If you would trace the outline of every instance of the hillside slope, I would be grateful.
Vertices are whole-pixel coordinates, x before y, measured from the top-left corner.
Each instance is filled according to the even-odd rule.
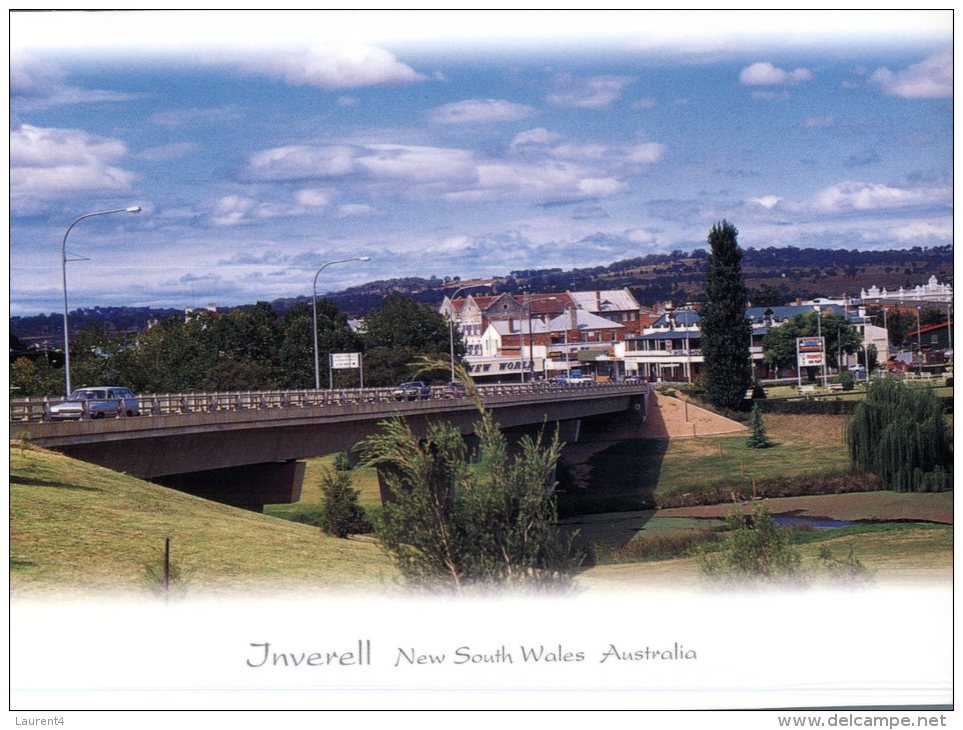
[[[395,584],[396,572],[374,542],[364,539],[341,540],[326,536],[316,528],[204,500],[41,449],[23,448],[10,442],[10,589],[14,595],[115,593],[148,595],[158,592],[166,536],[172,539],[172,563],[182,576],[172,587],[172,594],[200,594],[225,591],[266,594],[288,591],[354,592],[374,589],[382,592]]]

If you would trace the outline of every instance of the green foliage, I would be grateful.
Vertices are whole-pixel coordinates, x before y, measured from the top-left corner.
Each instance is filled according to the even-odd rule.
[[[854,387],[855,382],[853,374],[848,371],[844,371],[839,374],[839,383],[841,384],[844,391],[852,391]]]
[[[334,469],[339,472],[346,472],[351,470],[350,458],[348,452],[339,452],[334,456],[333,465]]]
[[[19,357],[11,364],[10,379],[10,388],[14,397],[26,397],[50,395],[62,395],[64,387],[64,380],[63,371],[54,369],[44,357],[33,359],[25,357]]]
[[[517,455],[510,456],[507,443],[491,415],[479,402],[481,417],[474,430],[479,440],[480,463],[472,464],[473,456],[457,428],[447,423],[431,423],[424,438],[418,438],[404,420],[383,421],[380,432],[362,442],[361,451],[365,464],[379,467],[389,493],[378,529],[379,542],[413,586],[459,591],[499,587],[560,588],[569,586],[580,557],[571,538],[563,538],[558,529],[552,477],[561,447],[557,437],[545,443],[542,438],[522,438]]]
[[[859,333],[843,315],[823,312],[821,322],[816,311],[803,314],[796,314],[778,326],[771,328],[763,340],[764,362],[775,367],[795,367],[797,360],[796,339],[800,337],[815,337],[820,331],[825,341],[827,364],[832,367],[838,367],[838,357],[841,347],[843,352],[851,354],[855,352],[860,343]],[[814,378],[818,368],[812,367],[807,369],[810,380]]]
[[[366,383],[377,386],[390,386],[415,376],[411,364],[422,358],[435,359],[446,364],[449,360],[451,339],[448,322],[439,312],[400,293],[395,293],[386,297],[382,306],[366,316],[364,338],[366,357],[365,365]],[[450,375],[446,366],[422,374],[424,378],[430,381],[446,382]],[[464,352],[464,346],[460,338],[455,338],[455,356],[458,363]]]
[[[818,558],[821,569],[834,581],[849,583],[867,583],[872,581],[872,576],[870,572],[856,556],[854,546],[851,542],[848,547],[848,552],[846,558],[837,558],[828,545],[820,546]]]
[[[752,432],[746,441],[746,445],[750,448],[758,449],[771,447],[773,444],[766,434],[763,423],[761,413],[757,405],[754,405],[752,411],[750,425]]]
[[[736,409],[741,407],[745,392],[752,383],[750,359],[750,324],[744,313],[748,297],[741,266],[741,253],[737,241],[737,229],[726,221],[713,225],[708,238],[710,249],[705,278],[706,302],[701,311],[702,350],[705,361],[707,401],[718,407]]]
[[[364,510],[358,502],[359,494],[352,486],[350,475],[343,471],[330,471],[326,470],[322,476],[323,514],[319,527],[326,533],[342,539],[350,534],[363,534],[371,531],[373,527]]]
[[[865,399],[856,405],[847,434],[847,440],[852,463],[855,468],[878,474],[889,488],[900,492],[939,491],[952,487],[952,450],[941,403],[929,389],[912,389],[897,380],[888,378],[871,383]]]
[[[703,575],[715,581],[733,583],[746,582],[754,580],[771,581],[788,581],[800,579],[802,558],[799,550],[791,544],[788,531],[778,526],[764,503],[758,503],[750,516],[744,516],[738,506],[733,507],[726,519],[727,532],[722,542],[722,550],[705,550],[699,556],[699,564]]]

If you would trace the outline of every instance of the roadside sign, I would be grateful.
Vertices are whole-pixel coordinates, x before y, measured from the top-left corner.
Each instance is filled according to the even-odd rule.
[[[823,352],[823,342],[824,338],[820,337],[804,337],[796,339],[797,345],[797,352]]]
[[[330,365],[332,369],[356,369],[360,367],[360,353],[332,353],[330,356]]]

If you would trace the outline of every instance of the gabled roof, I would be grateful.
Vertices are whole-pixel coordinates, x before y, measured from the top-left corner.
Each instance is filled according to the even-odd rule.
[[[613,290],[583,291],[569,293],[574,302],[581,308],[593,312],[637,311],[641,308],[638,302],[628,289]]]
[[[685,327],[697,326],[701,319],[700,315],[696,312],[692,310],[681,310],[674,312],[674,321],[676,326]],[[667,327],[670,321],[668,313],[659,317],[651,326],[654,327]]]
[[[580,331],[583,330],[591,330],[625,328],[622,324],[614,322],[581,309],[576,309],[569,313],[565,313],[554,318],[547,324],[551,331],[558,332],[566,331],[570,329],[570,319],[573,313],[576,321],[576,329]]]

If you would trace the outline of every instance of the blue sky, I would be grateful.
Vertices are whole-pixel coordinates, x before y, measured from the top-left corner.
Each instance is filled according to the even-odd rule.
[[[329,267],[319,282],[320,292],[398,276],[483,276],[527,268],[586,266],[649,253],[702,247],[711,224],[725,217],[739,228],[742,247],[793,246],[868,249],[942,245],[952,242],[952,16],[950,12],[535,12],[531,13],[181,12],[13,14],[10,19],[10,302],[12,314],[56,312],[62,307],[60,248],[66,226],[86,212],[140,205],[144,212],[86,219],[70,232],[67,250],[88,260],[69,263],[70,308],[101,305],[172,306],[229,305],[309,294],[315,271],[330,260],[370,255],[372,261]]]

